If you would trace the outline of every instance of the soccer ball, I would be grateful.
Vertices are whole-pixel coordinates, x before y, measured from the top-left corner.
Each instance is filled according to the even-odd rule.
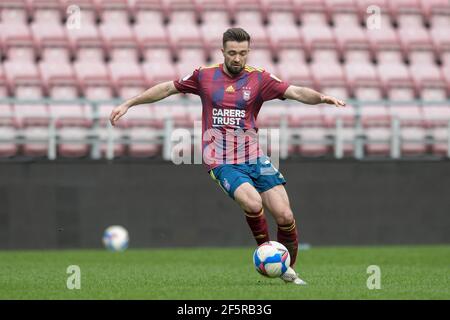
[[[109,250],[114,251],[124,251],[128,246],[129,238],[127,230],[121,226],[111,226],[107,228],[104,232],[103,237],[103,243],[105,247]]]
[[[275,241],[269,241],[262,244],[254,251],[253,258],[254,265],[257,271],[264,276],[271,278],[275,278],[280,276],[285,273],[290,265],[290,256],[288,251],[286,247],[280,243]]]

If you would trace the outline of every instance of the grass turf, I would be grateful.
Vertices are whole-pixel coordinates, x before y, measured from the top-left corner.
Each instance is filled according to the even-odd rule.
[[[310,285],[306,287],[284,284],[281,280],[264,278],[255,271],[252,264],[253,248],[200,248],[131,250],[121,253],[115,253],[99,250],[25,251],[0,251],[0,299],[208,299],[422,299],[450,299],[450,245],[434,246],[374,247],[319,247],[299,252],[297,270]],[[368,265],[378,265],[381,270],[381,290],[369,290],[366,285]],[[69,290],[66,286],[67,279],[70,275],[65,272],[69,265],[78,265],[81,269],[81,290]]]

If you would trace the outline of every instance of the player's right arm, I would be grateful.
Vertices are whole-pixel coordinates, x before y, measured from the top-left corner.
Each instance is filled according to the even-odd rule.
[[[110,123],[114,126],[119,119],[133,106],[147,103],[151,103],[156,102],[179,92],[175,86],[173,81],[168,81],[156,85],[148,89],[142,93],[126,101],[120,105],[113,109],[110,115]]]

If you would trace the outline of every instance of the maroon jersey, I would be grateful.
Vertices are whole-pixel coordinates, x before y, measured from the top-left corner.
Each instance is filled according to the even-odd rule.
[[[237,75],[233,77],[226,74],[223,69],[223,63],[207,67],[200,67],[190,74],[179,80],[174,81],[175,88],[182,93],[192,93],[200,96],[202,103],[202,138],[203,162],[211,169],[222,164],[250,163],[263,154],[258,145],[256,120],[260,109],[264,101],[275,99],[282,99],[285,92],[289,85],[262,69],[247,66]]]

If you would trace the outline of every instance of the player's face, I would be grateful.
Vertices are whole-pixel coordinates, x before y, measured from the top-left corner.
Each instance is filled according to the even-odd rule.
[[[224,55],[224,62],[228,71],[232,74],[239,74],[244,68],[246,64],[247,57],[250,50],[248,41],[239,42],[235,41],[227,41],[222,51]]]

